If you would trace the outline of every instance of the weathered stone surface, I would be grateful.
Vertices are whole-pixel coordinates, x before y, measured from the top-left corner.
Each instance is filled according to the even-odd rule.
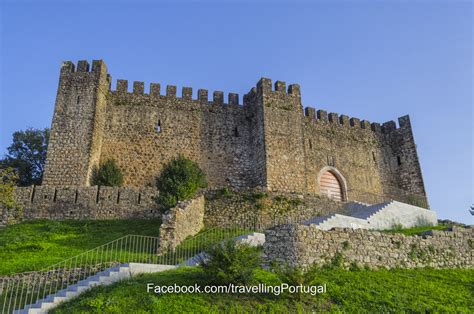
[[[86,187],[73,187],[32,186],[28,187],[20,187],[15,189],[15,197],[24,210],[24,219],[37,219],[41,218],[54,219],[105,219],[128,218],[161,218],[161,213],[159,208],[154,199],[159,194],[155,188],[113,187],[100,187],[96,186]],[[4,216],[8,214],[4,211]]]
[[[248,191],[248,192],[231,192],[223,195],[221,190],[213,190],[206,193],[205,225],[208,227],[225,227],[235,225],[239,225],[245,227],[255,227],[260,230],[282,223],[295,222],[302,222],[314,217],[327,215],[334,212],[341,213],[346,213],[345,209],[342,204],[329,199],[325,197],[287,193],[265,192]]]
[[[176,95],[176,86],[166,86],[166,95],[160,95],[160,84],[151,84],[150,94],[144,93],[144,83],[133,82],[133,92],[128,91],[128,81],[122,80],[117,81],[117,90],[110,90],[111,78],[103,61],[94,61],[90,72],[86,61],[79,63],[77,71],[72,62],[64,62],[61,71],[43,184],[47,186],[87,186],[91,184],[91,174],[100,162],[114,158],[123,172],[125,185],[137,187],[152,186],[163,165],[179,154],[196,161],[207,174],[210,188],[230,187],[234,189],[261,188],[268,191],[289,192],[316,195],[320,193],[318,176],[328,167],[338,171],[344,179],[344,199],[364,201],[367,192],[402,201],[415,194],[426,198],[423,182],[410,122],[408,116],[399,118],[399,128],[393,121],[382,124],[360,123],[360,119],[336,114],[327,115],[326,111],[309,108],[304,115],[299,84],[292,84],[287,87],[286,82],[277,81],[273,90],[271,79],[262,78],[243,98],[243,106],[238,105],[238,94],[229,93],[229,104],[225,104],[223,92],[211,92],[214,100],[208,101],[208,90],[199,90],[197,99],[192,99],[192,88],[182,88],[182,97]]]
[[[344,262],[344,266],[348,267],[354,263],[360,266],[367,266],[373,268],[393,268],[397,267],[410,268],[422,267],[445,268],[474,268],[473,228],[452,227],[452,231],[441,231],[433,230],[421,236],[407,236],[400,234],[394,234],[358,229],[335,228],[329,231],[318,230],[314,225],[285,224],[273,228],[265,232],[266,241],[264,245],[264,251],[268,262],[275,261],[286,263],[293,266],[300,266],[305,268],[315,264],[322,266],[329,263],[337,254],[341,254]]]
[[[162,222],[160,229],[159,251],[164,251],[176,248],[186,237],[197,234],[204,227],[204,211],[205,199],[203,195],[187,201],[179,202],[177,206],[166,211],[162,218]]]

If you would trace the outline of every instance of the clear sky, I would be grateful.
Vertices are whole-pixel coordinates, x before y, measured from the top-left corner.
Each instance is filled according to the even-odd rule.
[[[13,131],[32,127],[41,128],[50,126],[58,82],[59,68],[63,60],[104,59],[114,79],[145,81],[147,91],[149,82],[181,86],[200,88],[245,94],[262,76],[301,85],[303,105],[382,123],[410,113],[426,187],[431,205],[440,217],[474,223],[467,210],[473,202],[473,105],[472,20],[473,10],[471,1],[350,1],[276,2],[262,1],[225,3],[199,1],[195,2],[107,1],[3,1],[1,9],[1,83],[0,152],[5,152]]]

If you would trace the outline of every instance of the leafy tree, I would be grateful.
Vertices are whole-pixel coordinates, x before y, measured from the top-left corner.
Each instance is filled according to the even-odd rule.
[[[16,172],[18,176],[17,184],[21,186],[26,186],[34,184],[41,184],[44,168],[50,132],[49,128],[41,129],[35,129],[31,128],[24,131],[18,131],[13,133],[13,142],[8,148],[8,154],[6,154],[4,159],[0,160],[0,168],[4,169],[9,168],[13,168]]]
[[[207,187],[207,182],[205,173],[200,168],[198,164],[189,159],[182,156],[178,156],[167,164],[156,181],[156,185],[160,192],[160,195],[157,200],[159,204],[163,205],[166,208],[170,208],[176,206],[177,202],[191,198],[199,188],[203,188]]]
[[[123,182],[123,176],[121,170],[116,163],[115,159],[109,159],[101,164],[95,172],[93,176],[93,181],[92,179],[94,185],[107,186],[122,186]]]
[[[16,219],[21,217],[22,212],[22,208],[16,202],[14,196],[14,188],[18,180],[18,176],[16,172],[13,168],[6,168],[4,169],[0,169],[0,210],[6,209],[10,212],[12,217]]]

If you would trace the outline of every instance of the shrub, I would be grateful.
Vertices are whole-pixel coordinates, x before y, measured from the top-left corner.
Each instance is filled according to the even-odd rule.
[[[300,267],[293,267],[286,265],[274,265],[273,270],[278,276],[282,282],[286,283],[290,285],[302,285],[306,283],[306,278],[304,270]]]
[[[402,224],[398,222],[393,222],[390,230],[395,231],[402,231],[404,229]]]
[[[347,240],[343,242],[342,245],[343,250],[346,250],[350,248],[350,245],[349,240],[348,242]]]
[[[281,281],[291,286],[301,286],[299,285],[307,286],[318,285],[318,273],[322,270],[319,266],[315,264],[305,270],[305,269],[296,266],[282,265],[275,264],[272,268],[273,271],[278,277]],[[301,292],[289,295],[291,297],[301,301],[302,300],[310,296],[305,294]]]
[[[160,192],[160,195],[157,199],[158,203],[162,205],[166,208],[174,207],[180,201],[191,198],[199,188],[203,188],[207,187],[206,175],[195,162],[182,156],[179,156],[166,164],[160,175],[156,180],[156,185]]]
[[[93,176],[93,184],[103,186],[122,186],[123,182],[123,176],[121,170],[116,163],[115,159],[109,159],[100,165],[98,169],[95,172]]]
[[[217,191],[217,196],[225,198],[229,198],[233,196],[233,192],[227,187],[224,187]]]
[[[207,250],[208,259],[202,262],[201,266],[206,274],[212,282],[219,284],[228,284],[232,283],[238,285],[244,285],[253,282],[254,278],[255,270],[259,268],[261,262],[260,249],[246,244],[236,243],[232,240],[228,240]]]
[[[7,168],[3,169],[0,169],[0,216],[3,208],[7,209],[9,213],[8,219],[12,218],[14,220],[8,222],[14,222],[21,219],[23,216],[23,208],[15,201],[14,194],[14,187],[18,180],[18,175],[13,168]]]
[[[338,251],[337,251],[331,259],[330,262],[324,265],[323,268],[327,269],[342,268],[344,264],[344,257],[342,253]]]
[[[354,261],[350,263],[349,270],[352,271],[360,271],[361,269],[361,268],[358,264],[358,263]]]

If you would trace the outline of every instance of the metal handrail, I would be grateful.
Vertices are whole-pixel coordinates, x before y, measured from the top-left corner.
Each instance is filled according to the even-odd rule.
[[[237,217],[227,225],[217,225],[204,230],[193,236],[186,239],[176,246],[162,249],[159,248],[159,237],[136,235],[127,235],[101,245],[37,271],[24,272],[11,275],[0,279],[0,307],[1,313],[10,313],[47,296],[109,268],[118,266],[124,263],[144,263],[174,265],[181,264],[206,250],[210,245],[214,245],[228,239],[256,231],[261,231],[280,224],[291,223],[301,223],[309,219],[303,215],[268,218],[255,212]],[[387,196],[355,190],[348,190],[349,201],[356,201],[371,203],[378,203],[393,200]]]
[[[261,231],[279,224],[290,223],[300,223],[309,219],[303,216],[295,217],[289,217],[263,221],[262,217],[255,213],[237,217],[227,225],[217,225],[203,230],[197,234],[187,238],[175,247],[170,247],[163,250],[159,248],[159,237],[136,235],[127,235],[101,245],[37,271],[32,271],[14,274],[0,279],[0,313],[10,313],[47,296],[109,268],[118,266],[125,263],[143,263],[173,265],[177,265],[185,263],[192,258],[203,252],[211,246],[226,240],[235,238],[242,235],[257,231]]]

